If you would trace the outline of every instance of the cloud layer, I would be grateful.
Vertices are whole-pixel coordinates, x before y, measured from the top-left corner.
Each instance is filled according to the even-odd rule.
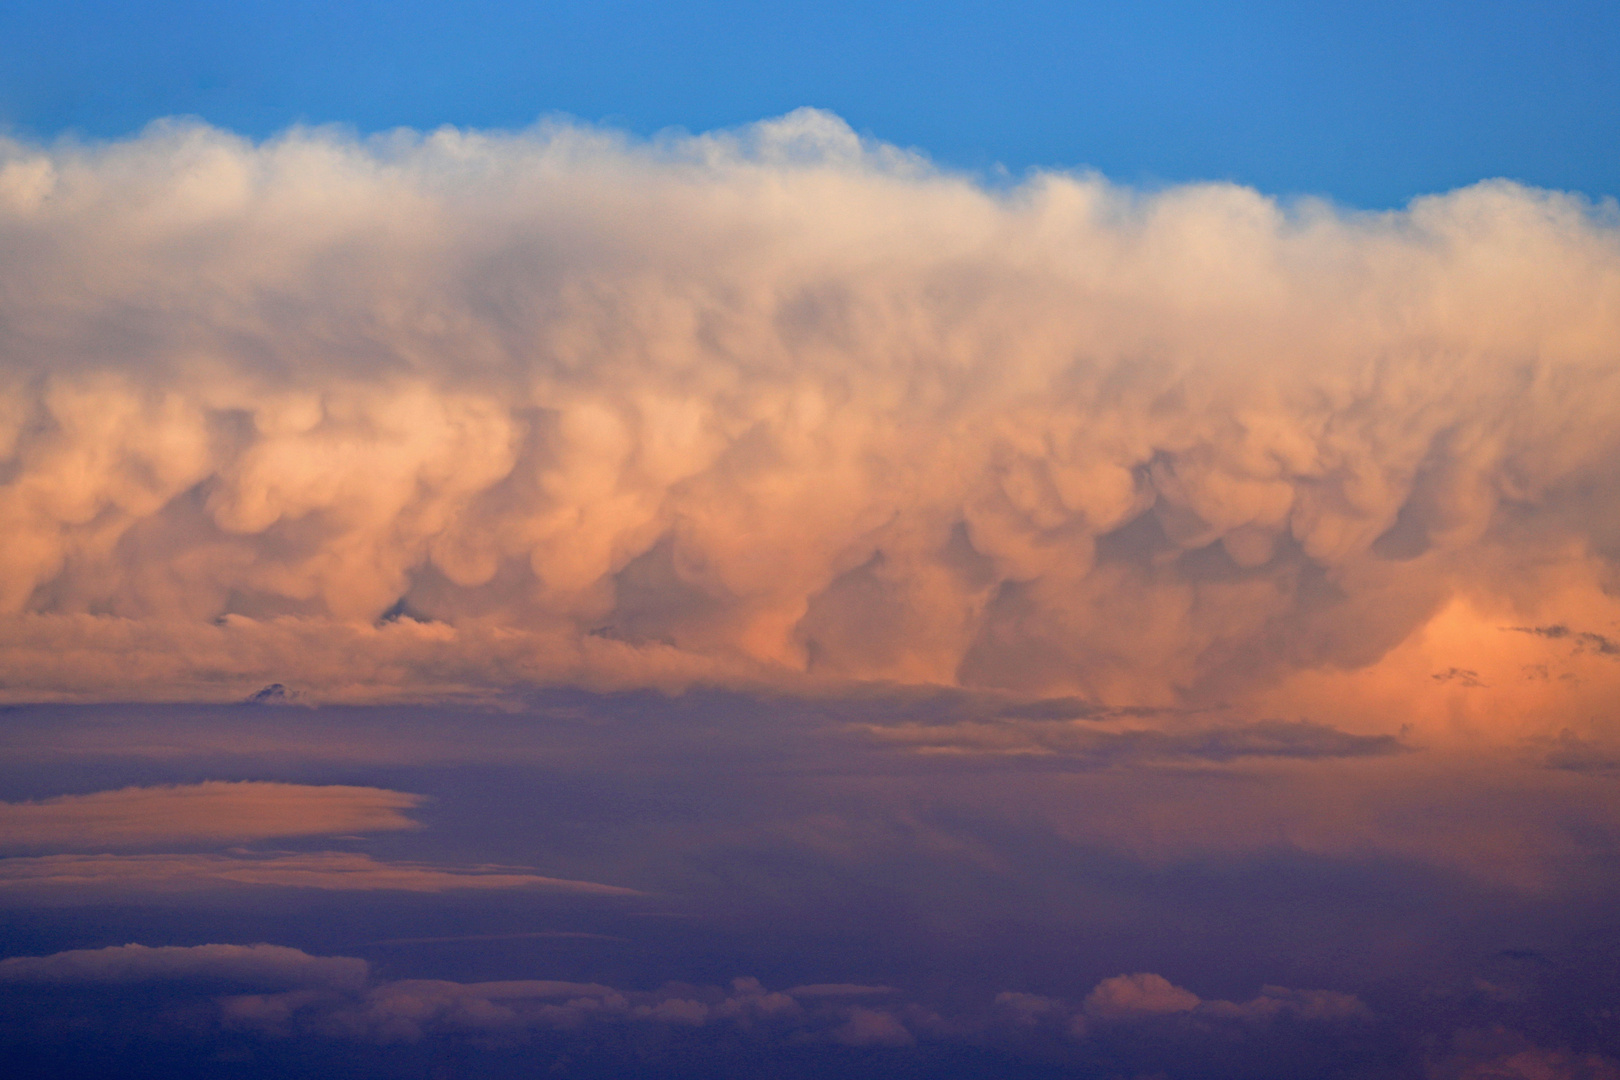
[[[520,867],[489,867],[452,868],[405,861],[381,861],[363,854],[329,851],[301,853],[178,854],[142,855],[57,855],[0,859],[0,898],[35,902],[104,902],[109,895],[246,887],[278,887],[350,891],[396,891],[435,893],[461,889],[528,889],[575,894],[623,896],[637,895],[636,890],[606,884],[541,876]]]
[[[642,1024],[674,1028],[727,1027],[792,1042],[821,1042],[857,1048],[910,1047],[920,1040],[1023,1041],[1042,1028],[1067,1041],[1081,1041],[1142,1023],[1159,1025],[1158,1038],[1177,1033],[1163,1021],[1182,1021],[1180,1033],[1231,1038],[1237,1029],[1263,1027],[1280,1019],[1335,1026],[1371,1020],[1370,1010],[1353,995],[1269,986],[1250,1002],[1207,1001],[1155,974],[1141,973],[1105,979],[1078,1005],[1062,999],[1017,992],[1000,993],[990,1004],[947,1016],[888,987],[830,984],[769,991],[756,977],[735,978],[728,987],[669,984],[652,991],[625,990],[598,983],[527,979],[476,982],[430,979],[375,980],[365,959],[313,956],[297,949],[263,944],[156,947],[133,945],[0,960],[0,983],[91,986],[154,982],[232,984],[271,991],[218,997],[219,1021],[226,1027],[280,1037],[298,1035],[382,1043],[417,1042],[430,1035],[521,1036],[528,1031],[576,1031],[590,1027]]]
[[[509,136],[446,131],[357,142],[342,133],[298,131],[258,146],[205,127],[169,124],[109,146],[0,146],[0,681],[8,698],[241,697],[274,680],[324,700],[477,694],[522,683],[835,685],[854,678],[954,684],[1146,704],[1225,699],[1311,672],[1365,669],[1447,612],[1509,652],[1613,639],[1620,609],[1608,594],[1620,549],[1620,231],[1613,207],[1494,181],[1377,215],[1277,202],[1219,183],[1138,194],[1088,176],[1040,175],[1000,192],[855,136],[834,116],[803,111],[733,133],[641,143],[566,125]],[[1587,648],[1582,672],[1612,680],[1613,658]],[[1565,626],[1563,640],[1501,630]],[[1433,670],[1480,671],[1462,655]],[[1464,694],[1464,679],[1425,692]]]
[[[68,951],[40,957],[12,957],[0,961],[0,983],[116,984],[158,981],[221,981],[273,987],[321,987],[358,992],[369,980],[369,965],[360,958],[311,956],[295,948],[265,944],[248,945],[211,944],[191,947],[170,946],[156,947],[133,945]]]
[[[370,787],[210,781],[196,784],[137,787],[0,805],[0,851],[24,849],[119,849],[166,843],[217,843],[282,837],[411,829],[419,826],[403,812],[421,805],[422,796]]]

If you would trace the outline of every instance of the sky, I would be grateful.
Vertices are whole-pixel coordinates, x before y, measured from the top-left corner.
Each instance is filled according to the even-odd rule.
[[[1598,0],[1319,4],[1153,0],[1142,3],[742,3],[726,0],[668,5],[634,1],[448,4],[441,0],[116,3],[99,0],[16,0],[0,12],[0,126],[41,139],[69,130],[89,139],[127,137],[158,116],[189,115],[258,139],[297,124],[343,124],[367,133],[399,127],[521,128],[558,113],[646,136],[670,127],[696,132],[732,127],[811,105],[839,114],[858,131],[988,177],[1040,168],[1089,168],[1134,186],[1225,179],[1278,195],[1317,195],[1363,208],[1384,208],[1495,176],[1598,197],[1620,195],[1620,163],[1608,134],[1620,127],[1620,12]]]
[[[1615,1080],[1620,1069],[1620,265],[1617,16],[1599,5],[1019,7],[484,6],[17,6],[0,11],[0,972],[0,1053],[18,1076],[1355,1078],[1377,1080]]]

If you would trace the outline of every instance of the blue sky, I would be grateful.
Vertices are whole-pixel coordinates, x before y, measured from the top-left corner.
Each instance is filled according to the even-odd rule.
[[[1495,175],[1599,196],[1620,193],[1620,6],[1590,0],[1327,4],[1152,1],[1130,4],[853,3],[595,2],[449,4],[432,0],[345,3],[18,1],[0,8],[0,124],[36,137],[70,131],[94,137],[126,136],[161,115],[189,114],[258,137],[299,122],[350,124],[362,131],[408,126],[520,127],[558,112],[647,134],[672,125],[696,131],[741,124],[808,105],[831,109],[859,130],[973,170],[1090,166],[1130,184],[1229,178],[1275,194],[1320,193],[1354,206],[1386,206]]]

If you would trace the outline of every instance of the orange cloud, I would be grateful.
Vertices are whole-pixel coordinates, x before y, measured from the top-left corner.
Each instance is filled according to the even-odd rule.
[[[171,892],[240,887],[270,887],[354,891],[391,890],[434,893],[463,889],[524,889],[606,896],[641,895],[635,890],[617,886],[534,875],[521,868],[485,866],[450,868],[415,862],[385,862],[366,855],[341,852],[253,854],[57,855],[0,859],[0,896],[13,895],[29,902],[104,899],[109,891]]]
[[[425,801],[422,796],[376,788],[337,785],[317,786],[272,782],[209,782],[195,784],[130,788],[17,803],[0,803],[0,849],[119,849],[173,843],[230,843],[282,837],[412,829],[420,826],[404,813]]]
[[[318,701],[472,697],[516,684],[841,686],[855,680],[961,685],[1150,705],[1231,701],[1269,692],[1332,701],[1334,675],[1376,666],[1464,603],[1507,626],[1556,626],[1620,641],[1612,588],[1620,546],[1620,231],[1580,198],[1493,181],[1374,215],[1276,201],[1224,183],[1136,193],[1088,176],[1042,174],[1001,193],[854,134],[834,116],[807,110],[735,132],[647,144],[562,125],[511,136],[451,131],[362,143],[328,132],[295,132],[259,145],[184,123],[100,147],[1,145],[0,241],[22,256],[0,268],[0,694],[10,699],[237,699],[279,681]],[[1388,666],[1361,695],[1456,697],[1486,660],[1449,654],[1401,682]]]

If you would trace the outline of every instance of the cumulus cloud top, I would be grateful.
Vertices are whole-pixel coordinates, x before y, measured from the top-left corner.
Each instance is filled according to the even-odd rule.
[[[1608,641],[1620,615],[1607,592],[1620,551],[1620,233],[1612,206],[1491,182],[1382,214],[1350,214],[1215,183],[1137,194],[1093,177],[1042,174],[1001,193],[853,135],[836,117],[807,110],[736,132],[642,144],[566,125],[506,137],[448,130],[359,142],[327,131],[297,131],[258,146],[206,127],[173,123],[110,146],[0,146],[0,681],[8,698],[241,697],[273,681],[320,699],[471,695],[523,682],[682,685],[699,680],[802,685],[868,679],[984,686],[1145,704],[1224,696],[1301,671],[1372,664],[1461,596],[1510,625],[1569,625]]]

